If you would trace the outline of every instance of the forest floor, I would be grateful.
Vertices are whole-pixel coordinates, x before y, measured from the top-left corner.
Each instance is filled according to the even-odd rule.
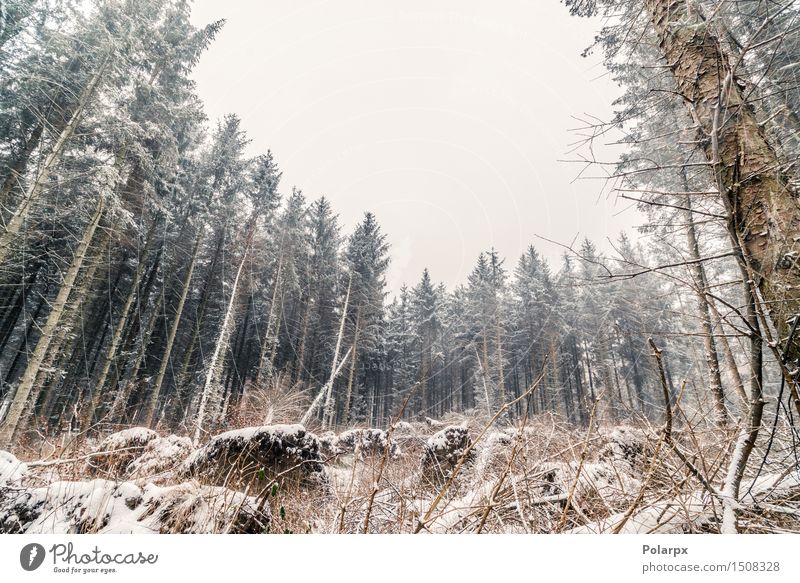
[[[359,429],[315,433],[299,425],[273,425],[238,429],[219,434],[197,447],[186,437],[162,434],[143,428],[131,428],[104,437],[74,439],[59,446],[43,441],[15,452],[0,452],[0,532],[55,533],[79,532],[462,533],[609,533],[613,532],[672,533],[720,532],[722,501],[718,487],[723,482],[736,429],[677,427],[667,440],[663,431],[644,422],[623,425],[603,424],[581,430],[552,415],[537,416],[523,423],[491,424],[479,418],[452,415],[445,419],[397,423],[387,430]],[[768,463],[760,463],[767,449],[758,447],[741,489],[737,508],[739,532],[755,533],[800,532],[800,471],[794,457],[783,456],[781,435],[772,437]]]

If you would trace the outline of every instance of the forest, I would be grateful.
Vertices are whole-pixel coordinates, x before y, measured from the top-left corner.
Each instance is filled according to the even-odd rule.
[[[797,471],[800,356],[800,168],[800,3],[782,0],[564,0],[562,9],[602,25],[586,52],[599,55],[622,92],[612,120],[584,119],[572,154],[577,173],[599,172],[614,195],[639,209],[646,222],[634,232],[609,234],[607,242],[565,239],[561,262],[550,264],[538,250],[535,232],[521,257],[504,257],[487,242],[465,282],[447,287],[426,269],[397,291],[387,286],[393,246],[370,208],[353,228],[345,228],[331,199],[282,181],[279,151],[250,155],[247,129],[235,113],[208,120],[191,75],[226,23],[192,24],[189,0],[3,0],[0,9],[0,444],[0,532],[97,532],[114,525],[113,510],[89,522],[66,513],[56,527],[24,517],[14,482],[43,504],[59,508],[88,495],[86,476],[100,476],[107,491],[136,486],[162,521],[147,528],[164,532],[294,531],[321,532],[621,532],[800,532],[800,475]],[[176,526],[163,490],[188,477],[195,488],[227,488],[240,497],[236,512],[214,505]],[[619,160],[595,160],[593,144],[622,135]],[[168,494],[188,506],[185,490]],[[681,509],[664,519],[664,506]]]

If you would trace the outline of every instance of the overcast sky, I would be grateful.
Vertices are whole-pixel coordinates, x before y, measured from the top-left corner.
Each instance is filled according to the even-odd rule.
[[[572,117],[589,114],[608,120],[617,90],[596,58],[580,57],[600,23],[571,17],[558,0],[507,0],[501,3],[478,0],[334,0],[196,0],[193,17],[198,25],[224,17],[228,22],[195,71],[198,88],[212,121],[231,111],[239,115],[251,139],[251,154],[272,150],[283,172],[283,192],[296,185],[310,198],[329,197],[347,233],[368,209],[376,214],[393,248],[388,282],[394,292],[403,280],[414,285],[424,267],[449,286],[465,281],[480,251],[494,247],[505,257],[510,271],[525,248],[532,243],[555,265],[564,249],[537,239],[536,235],[565,243],[586,235],[600,243],[641,220],[629,204],[604,195],[602,180],[575,181],[578,165],[561,163],[577,136],[569,131],[580,124]]]

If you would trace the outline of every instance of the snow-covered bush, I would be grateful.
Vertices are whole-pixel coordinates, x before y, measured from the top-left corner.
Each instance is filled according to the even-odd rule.
[[[226,432],[214,437],[203,447],[197,450],[184,462],[181,473],[186,476],[195,478],[207,484],[245,489],[249,487],[249,492],[256,493],[268,485],[271,480],[277,479],[281,482],[301,482],[307,485],[325,482],[325,472],[320,453],[320,443],[315,435],[306,431],[302,425],[275,425],[248,428]]]
[[[27,465],[19,460],[9,452],[0,450],[0,487],[19,481],[24,476],[27,471]]]
[[[270,511],[268,505],[260,505],[254,497],[223,488],[200,485],[193,482],[164,487],[149,484],[143,489],[130,482],[119,483],[101,479],[82,482],[55,482],[48,486],[21,491],[0,489],[0,534],[23,533],[30,534],[49,533],[64,534],[87,533],[263,533],[270,525]]]
[[[193,450],[192,441],[187,437],[172,435],[164,438],[159,437],[149,442],[140,456],[130,463],[127,470],[128,476],[133,479],[157,480],[169,477],[170,473],[179,468],[183,461],[190,455]]]
[[[467,427],[459,426],[450,426],[432,435],[426,442],[423,450],[422,461],[422,467],[423,475],[429,480],[435,483],[440,483],[449,478],[452,471],[463,456],[465,463],[472,461],[475,452],[471,449],[472,443]]]
[[[143,427],[134,427],[109,435],[100,442],[87,462],[87,470],[89,475],[110,478],[117,478],[122,477],[126,474],[131,463],[143,454],[147,445],[158,438],[158,434],[154,431]]]
[[[353,429],[342,433],[337,437],[334,445],[337,451],[341,453],[352,453],[361,457],[376,456],[383,456],[388,449],[390,459],[396,459],[400,454],[400,449],[396,441],[390,438],[384,430],[367,428],[365,429]]]

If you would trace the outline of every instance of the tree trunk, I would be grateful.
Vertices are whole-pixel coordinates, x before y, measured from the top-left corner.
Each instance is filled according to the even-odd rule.
[[[282,274],[283,256],[281,255],[278,262],[273,290],[267,321],[265,333],[260,352],[259,363],[254,380],[255,384],[263,379],[263,384],[268,386],[273,374],[274,357],[278,342],[277,331],[273,332],[275,326],[276,316],[276,308],[278,301],[278,296]]]
[[[342,420],[346,424],[349,420],[352,403],[352,399],[353,387],[355,379],[358,360],[358,345],[361,326],[361,313],[362,309],[360,305],[357,309],[353,344],[351,350],[351,364],[344,405]]]
[[[42,363],[47,355],[50,344],[58,327],[70,295],[104,211],[105,196],[101,194],[94,215],[85,229],[81,240],[75,252],[72,262],[65,275],[63,283],[52,305],[51,310],[33,354],[20,381],[8,412],[0,427],[0,446],[7,447],[12,441],[17,430],[28,402],[35,401],[38,392],[34,390],[34,383]]]
[[[715,412],[715,424],[724,425],[728,423],[728,415],[725,403],[725,397],[721,377],[719,360],[707,294],[708,284],[704,267],[701,261],[701,255],[691,205],[691,196],[686,195],[684,201],[685,208],[684,213],[687,224],[687,245],[691,261],[690,268],[694,282],[697,302],[697,310],[701,326],[706,363],[710,390],[714,404]],[[684,181],[685,191],[690,190],[684,175]]]
[[[255,226],[255,217],[252,217],[247,228],[244,250],[232,287],[230,297],[212,357],[207,369],[206,378],[199,406],[193,440],[195,444],[199,443],[200,438],[209,408],[218,408],[221,404],[219,390],[219,377],[222,367],[221,353],[227,349],[233,326],[235,308],[241,276],[248,258]],[[219,411],[212,411],[212,421]]]
[[[198,232],[187,271],[183,281],[181,294],[169,332],[165,349],[161,356],[161,360],[158,372],[150,394],[143,418],[144,425],[148,427],[152,426],[155,413],[161,393],[163,382],[170,360],[175,340],[181,321],[185,305],[189,292],[202,236],[203,230],[202,225],[198,228]]]
[[[740,241],[750,278],[755,282],[772,321],[781,339],[786,356],[793,362],[800,354],[800,338],[794,338],[787,344],[794,318],[800,311],[800,204],[786,177],[781,171],[781,162],[745,97],[745,85],[709,25],[694,22],[688,13],[685,0],[645,0],[645,5],[658,38],[661,51],[673,74],[676,84],[701,132],[702,147],[715,173],[719,190],[729,216],[728,228],[735,240]]]

